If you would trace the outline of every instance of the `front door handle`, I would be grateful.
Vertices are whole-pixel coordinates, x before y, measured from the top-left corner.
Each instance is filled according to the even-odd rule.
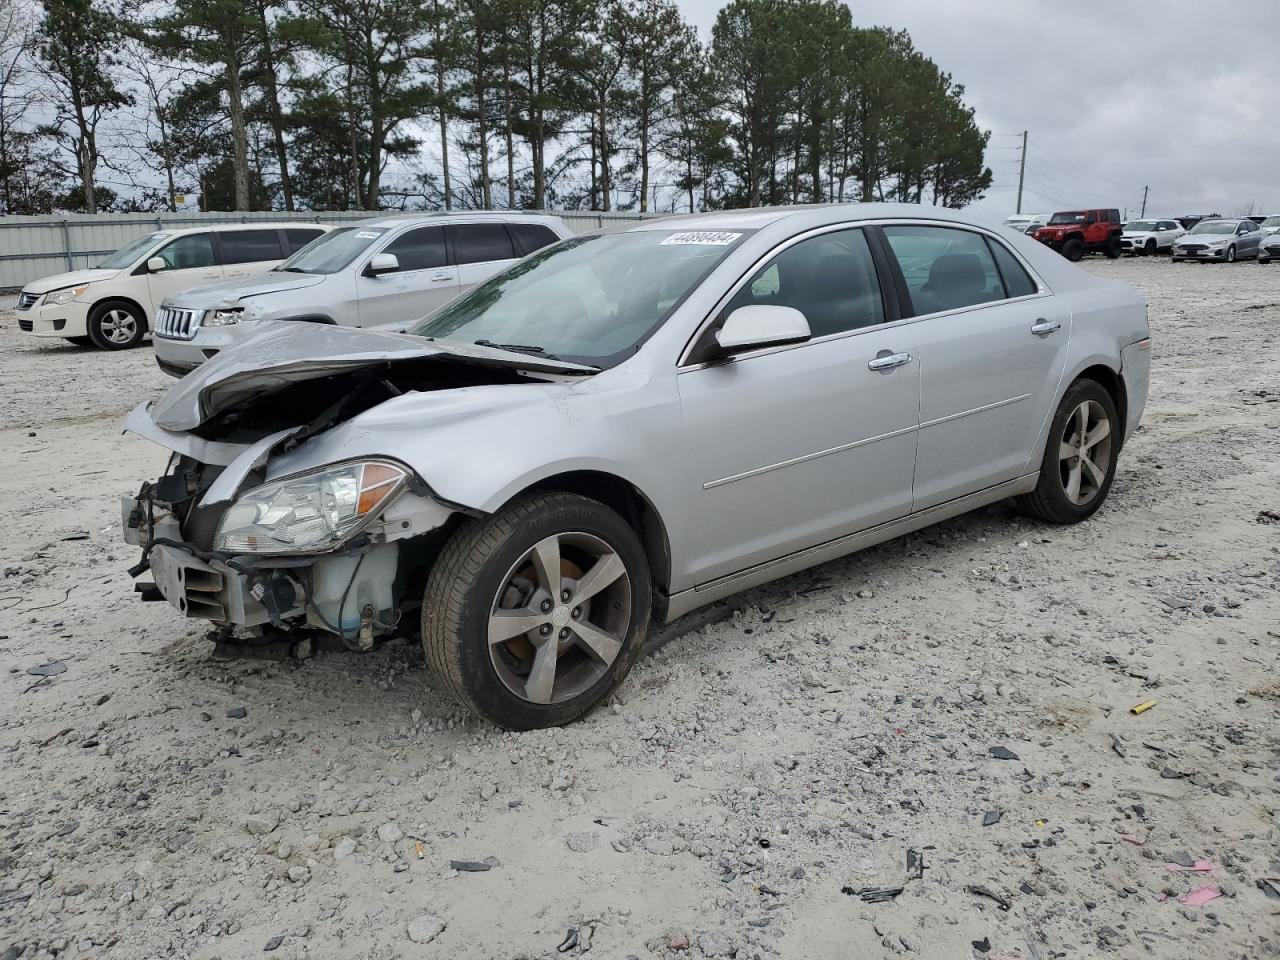
[[[1048,321],[1041,318],[1031,327],[1031,331],[1034,335],[1041,336],[1046,336],[1055,332],[1061,328],[1061,323],[1057,321]]]
[[[447,281],[453,279],[452,274],[445,272],[434,274],[430,279],[433,282]]]
[[[890,369],[903,365],[910,362],[912,358],[909,353],[886,354],[875,357],[866,364],[870,370],[879,371]]]

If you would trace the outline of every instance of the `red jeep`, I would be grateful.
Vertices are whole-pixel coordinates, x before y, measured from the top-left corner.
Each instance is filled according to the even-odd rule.
[[[1048,223],[1033,233],[1035,239],[1050,246],[1072,262],[1079,261],[1085,252],[1101,252],[1111,259],[1120,258],[1122,251],[1121,241],[1122,227],[1118,209],[1095,209],[1091,210],[1060,212],[1053,214]]]

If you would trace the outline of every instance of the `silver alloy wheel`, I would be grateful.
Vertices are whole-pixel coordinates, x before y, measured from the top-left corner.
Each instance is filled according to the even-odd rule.
[[[1068,419],[1061,439],[1059,457],[1062,482],[1067,498],[1076,505],[1084,505],[1093,500],[1101,490],[1110,467],[1112,447],[1111,424],[1103,407],[1096,400],[1086,400],[1076,408]]]
[[[523,555],[505,575],[493,603],[488,622],[488,647],[494,671],[510,692],[531,703],[550,704],[572,699],[593,686],[617,659],[631,623],[631,581],[621,556],[601,538],[582,532],[565,532],[542,539]]]
[[[122,345],[130,342],[137,336],[137,320],[128,311],[118,308],[114,308],[105,312],[99,321],[99,328],[104,338],[112,343]]]
[[[1228,248],[1227,255],[1227,262],[1235,262],[1237,255],[1236,247],[1232,245]]]

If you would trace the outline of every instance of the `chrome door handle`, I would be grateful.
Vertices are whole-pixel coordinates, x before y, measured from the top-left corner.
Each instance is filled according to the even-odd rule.
[[[449,273],[438,273],[429,278],[434,282],[451,280],[454,277]]]
[[[913,357],[908,353],[899,353],[879,356],[869,361],[867,365],[870,370],[877,371],[889,369],[909,363]]]
[[[1048,321],[1041,319],[1031,327],[1031,331],[1034,335],[1041,336],[1045,336],[1053,333],[1057,331],[1061,328],[1061,323],[1056,321]]]

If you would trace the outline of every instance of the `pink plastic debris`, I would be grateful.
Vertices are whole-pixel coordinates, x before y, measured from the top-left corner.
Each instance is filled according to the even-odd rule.
[[[1186,866],[1181,864],[1171,863],[1166,863],[1166,868],[1171,872],[1182,872],[1205,873],[1212,872],[1213,866],[1209,861],[1201,860],[1196,860],[1192,866]]]
[[[1222,892],[1217,886],[1205,886],[1189,893],[1179,898],[1179,902],[1189,906],[1200,906],[1205,904],[1222,896]]]
[[[1121,834],[1121,840],[1137,846],[1142,846],[1145,842],[1145,840],[1135,835]]]

